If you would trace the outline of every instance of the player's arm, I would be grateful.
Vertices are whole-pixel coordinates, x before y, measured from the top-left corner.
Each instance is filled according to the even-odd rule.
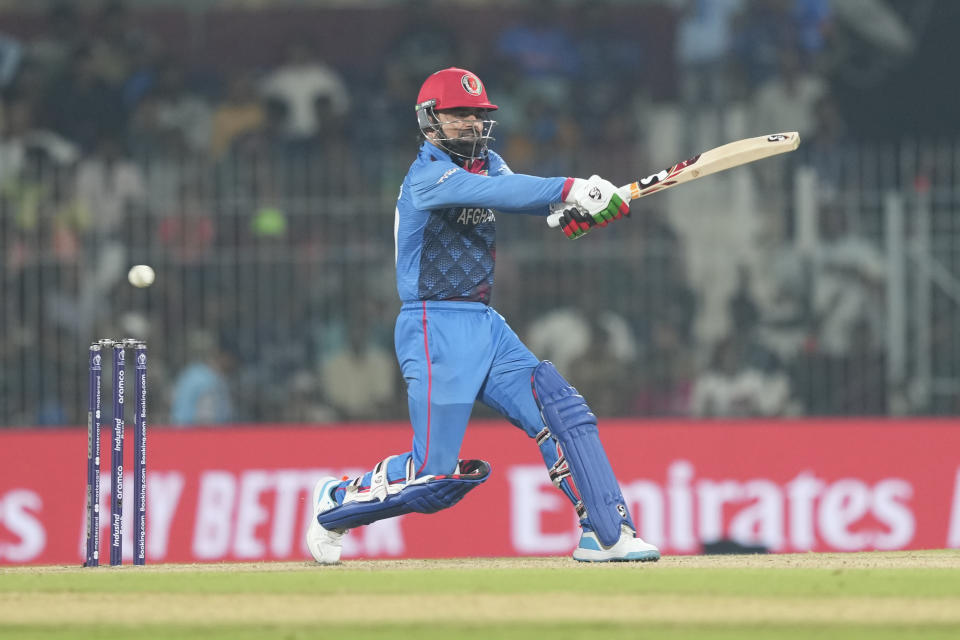
[[[490,175],[498,176],[505,175],[513,175],[513,172],[508,165],[498,153],[489,150],[490,162]],[[552,212],[551,206],[539,206],[534,208],[524,209],[499,209],[498,212],[514,215],[523,215],[546,216]]]
[[[563,201],[550,204],[546,209],[542,207],[525,210],[510,210],[506,213],[541,215],[559,214],[559,225],[569,239],[575,239],[587,233],[591,227],[599,224],[603,226],[611,219],[616,219],[624,215],[629,215],[629,208],[628,201],[623,202],[628,206],[619,205],[616,211],[610,214],[615,203],[611,200],[606,211],[601,212],[595,219],[585,208],[577,203],[576,190],[577,183],[586,184],[593,182],[600,184],[608,183],[597,176],[593,176],[590,181],[578,181],[571,178],[565,179],[564,190],[561,194]],[[490,171],[492,175],[505,175],[514,173],[500,155],[490,150]]]
[[[482,207],[505,211],[531,210],[541,208],[547,213],[546,209],[550,203],[560,201],[564,187],[565,178],[544,178],[520,174],[508,174],[487,176],[471,173],[451,163],[434,162],[423,168],[411,181],[411,197],[413,205],[421,209],[433,209],[460,206]]]
[[[536,209],[560,202],[576,205],[587,214],[585,220],[574,227],[568,224],[561,226],[567,236],[573,238],[581,236],[594,226],[604,226],[609,222],[629,214],[629,205],[621,198],[613,184],[595,175],[589,179],[569,178],[542,178],[520,174],[504,173],[488,176],[471,173],[451,163],[435,162],[422,167],[411,179],[411,198],[414,205],[421,209],[431,209],[460,206],[482,207],[505,211],[519,211]]]

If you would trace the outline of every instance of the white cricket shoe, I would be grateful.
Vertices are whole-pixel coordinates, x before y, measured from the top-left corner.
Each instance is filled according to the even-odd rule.
[[[621,536],[615,544],[609,547],[605,547],[601,544],[593,531],[583,531],[578,546],[573,553],[573,559],[582,562],[626,562],[630,561],[643,562],[654,562],[660,559],[660,553],[657,547],[648,543],[636,536],[634,531],[624,524],[621,529]]]
[[[331,494],[331,490],[340,483],[335,477],[329,476],[320,479],[315,486],[313,492],[314,516],[307,530],[306,537],[306,544],[315,561],[322,564],[337,564],[340,560],[342,545],[342,539],[347,530],[329,530],[320,525],[317,519],[317,515],[338,506],[335,500]]]

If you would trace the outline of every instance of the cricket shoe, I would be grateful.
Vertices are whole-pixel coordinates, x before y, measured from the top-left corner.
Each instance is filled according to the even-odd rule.
[[[621,534],[619,540],[611,546],[605,547],[601,544],[593,531],[586,530],[582,534],[578,545],[573,554],[574,559],[581,562],[654,562],[660,559],[660,553],[657,547],[635,536],[635,532],[628,526],[624,524],[621,528]]]
[[[314,508],[313,517],[306,533],[306,544],[313,558],[320,564],[334,564],[339,563],[342,549],[342,539],[347,530],[329,530],[320,525],[317,519],[318,515],[337,506],[337,502],[332,495],[332,490],[340,483],[334,476],[328,476],[320,479],[316,484],[313,491],[313,500]]]

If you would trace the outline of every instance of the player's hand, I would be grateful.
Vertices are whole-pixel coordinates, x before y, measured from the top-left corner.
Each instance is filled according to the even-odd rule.
[[[593,175],[587,180],[576,178],[568,178],[563,190],[563,202],[570,204],[574,204],[582,208],[591,216],[597,225],[604,226],[609,222],[620,218],[625,215],[629,215],[629,204],[625,202],[618,193],[615,185],[597,175]]]
[[[577,239],[589,232],[592,227],[598,225],[593,217],[584,209],[575,204],[555,203],[550,206],[551,214],[560,213],[559,226],[569,239]]]

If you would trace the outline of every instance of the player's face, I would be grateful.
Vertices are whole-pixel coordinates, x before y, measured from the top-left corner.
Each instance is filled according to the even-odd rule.
[[[487,117],[487,111],[479,108],[455,108],[437,112],[437,118],[440,124],[443,135],[449,139],[460,139],[472,142],[479,138],[483,130],[483,122]]]

